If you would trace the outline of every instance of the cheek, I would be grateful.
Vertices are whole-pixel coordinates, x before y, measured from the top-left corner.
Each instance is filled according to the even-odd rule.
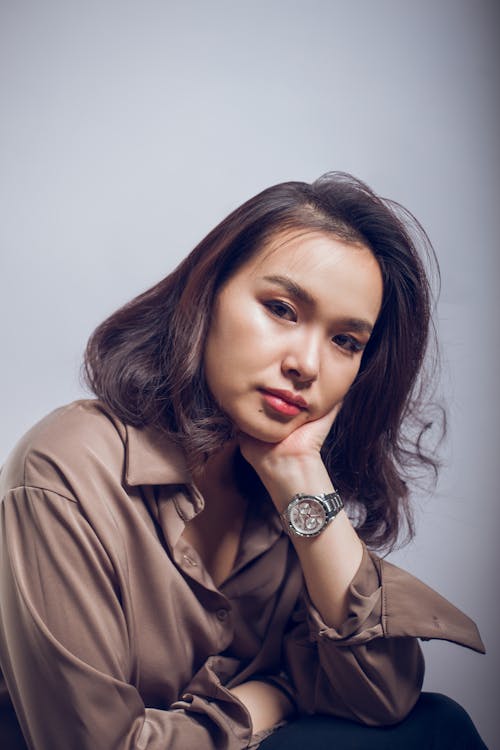
[[[261,363],[268,355],[276,350],[276,343],[270,330],[269,320],[256,305],[250,304],[243,299],[239,305],[233,306],[225,315],[222,306],[219,312],[214,318],[207,341],[206,355],[216,363],[223,363],[227,366],[235,365],[244,366]]]
[[[242,376],[249,373],[258,357],[256,350],[256,343],[262,338],[255,335],[253,324],[233,310],[228,313],[221,307],[214,316],[206,342],[204,360],[205,374],[208,386],[213,396],[221,403],[240,383]]]
[[[356,379],[360,369],[361,363],[361,357],[358,357],[353,367],[351,368],[347,378],[347,388],[348,390]]]
[[[360,360],[350,364],[332,370],[335,374],[330,378],[327,390],[328,394],[327,399],[330,408],[334,405],[343,400],[356,378],[360,367]]]

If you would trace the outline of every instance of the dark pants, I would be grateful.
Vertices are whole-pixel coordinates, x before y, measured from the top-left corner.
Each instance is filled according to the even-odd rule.
[[[435,693],[422,693],[416,705],[407,718],[398,724],[386,727],[368,727],[347,720],[323,716],[314,716],[302,718],[289,723],[262,742],[258,750],[487,750],[467,712],[458,704],[446,696]]]
[[[414,709],[404,721],[394,726],[377,728],[363,726],[346,720],[322,716],[316,716],[299,719],[283,727],[261,744],[259,750],[487,750],[466,711],[449,697],[433,693],[423,693]],[[0,709],[0,749],[5,750],[27,750],[20,733],[13,714]]]

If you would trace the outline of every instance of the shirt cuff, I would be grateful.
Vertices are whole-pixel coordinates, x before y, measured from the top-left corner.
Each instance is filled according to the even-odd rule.
[[[350,646],[361,645],[376,638],[402,638],[441,639],[451,641],[484,654],[484,647],[475,624],[471,619],[431,588],[409,573],[368,551],[364,544],[362,562],[348,589],[348,610],[344,622],[337,628],[326,625],[305,590],[303,594],[310,637],[311,641],[330,640],[340,646]]]

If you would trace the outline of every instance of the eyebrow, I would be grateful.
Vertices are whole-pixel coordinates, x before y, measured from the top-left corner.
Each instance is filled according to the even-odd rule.
[[[264,276],[264,280],[278,285],[285,289],[292,297],[298,301],[310,306],[315,306],[315,301],[311,294],[295,281],[287,276],[277,275]],[[373,325],[364,319],[358,318],[345,317],[340,319],[338,322],[350,330],[361,333],[371,334],[373,330]]]

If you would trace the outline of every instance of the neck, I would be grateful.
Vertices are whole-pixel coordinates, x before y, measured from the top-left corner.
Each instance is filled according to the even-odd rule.
[[[209,497],[216,491],[222,488],[225,492],[216,494],[223,494],[236,488],[234,473],[234,459],[237,448],[235,440],[227,443],[219,450],[211,456],[196,475],[196,484],[204,496]]]

